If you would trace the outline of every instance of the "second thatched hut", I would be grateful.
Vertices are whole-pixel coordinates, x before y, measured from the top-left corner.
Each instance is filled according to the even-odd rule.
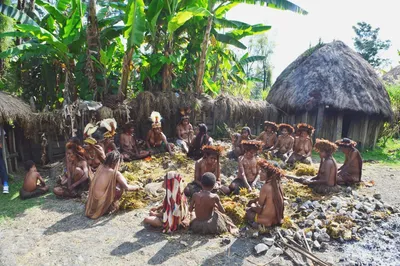
[[[280,121],[294,124],[300,122],[307,122],[316,128],[315,135],[320,138],[333,140],[345,137],[351,138],[358,142],[363,149],[375,146],[381,128],[384,122],[390,120],[392,113],[389,97],[385,87],[372,67],[357,53],[340,41],[335,41],[328,44],[320,44],[306,51],[286,68],[277,79],[267,98],[268,102],[275,105],[280,112]]]

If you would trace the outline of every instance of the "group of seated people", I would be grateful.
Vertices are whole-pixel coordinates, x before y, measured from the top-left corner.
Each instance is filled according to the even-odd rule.
[[[182,177],[179,173],[171,172],[166,174],[163,185],[166,194],[162,205],[151,209],[150,216],[145,219],[144,223],[163,228],[165,232],[177,230],[180,226],[192,228],[193,232],[218,234],[225,232],[235,232],[236,228],[225,212],[218,195],[239,194],[241,189],[254,190],[259,180],[263,182],[258,199],[249,202],[246,212],[246,216],[251,225],[275,226],[282,222],[284,209],[283,196],[280,180],[285,176],[281,169],[264,159],[259,159],[258,155],[262,150],[271,152],[275,156],[283,159],[311,163],[312,142],[310,137],[314,128],[306,124],[298,124],[295,131],[289,124],[277,124],[265,121],[265,131],[255,140],[250,140],[251,132],[246,126],[233,142],[233,154],[238,157],[238,175],[229,185],[221,185],[221,170],[220,160],[223,148],[212,144],[205,125],[201,125],[196,136],[192,140],[184,134],[190,134],[191,125],[187,123],[189,118],[184,116],[177,130],[179,138],[178,145],[186,146],[183,150],[196,158],[194,180],[184,187]],[[89,191],[85,215],[90,218],[95,219],[107,213],[112,213],[118,209],[118,202],[124,191],[138,191],[138,186],[129,185],[127,181],[119,171],[120,164],[125,160],[144,158],[154,153],[154,148],[173,154],[172,149],[161,129],[160,116],[155,115],[146,143],[148,150],[140,149],[134,136],[132,124],[126,124],[120,138],[120,153],[113,141],[117,123],[111,122],[102,138],[95,137],[94,129],[86,131],[85,147],[81,147],[79,139],[73,138],[66,145],[66,165],[64,173],[53,191],[58,197],[71,198],[80,196],[83,191]],[[339,191],[338,185],[361,182],[362,159],[354,141],[346,138],[333,142],[317,139],[314,149],[319,153],[321,159],[318,174],[311,178],[292,178],[313,188],[316,193],[325,194]],[[25,163],[27,172],[20,194],[22,199],[38,196],[47,192],[48,188],[31,160]],[[346,158],[343,166],[338,169],[333,154],[339,146]],[[282,134],[277,136],[278,130]],[[296,131],[296,136],[291,136]]]

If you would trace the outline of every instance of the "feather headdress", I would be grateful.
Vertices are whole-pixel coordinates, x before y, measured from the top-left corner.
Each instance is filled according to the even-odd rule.
[[[99,127],[90,123],[88,123],[85,127],[84,132],[84,136],[87,137],[91,137],[91,136],[98,128]]]
[[[306,131],[310,137],[314,132],[314,127],[311,126],[311,125],[304,123],[299,123],[298,125],[297,123],[296,130],[297,132]]]
[[[106,128],[107,130],[108,131],[103,134],[104,138],[112,138],[116,133],[117,123],[115,119],[113,118],[106,118],[108,119],[103,119],[103,120],[97,123],[102,128]]]
[[[245,140],[241,141],[241,143],[246,151],[247,150],[260,150],[262,148],[263,144],[263,142],[262,141],[252,140]]]
[[[153,125],[152,123],[152,128],[160,128],[161,126],[161,120],[162,118],[160,113],[156,111],[154,111],[151,113],[150,120],[151,118]]]
[[[322,151],[329,153],[327,154],[333,154],[335,151],[336,153],[337,148],[336,144],[333,143],[327,140],[321,139],[316,139],[316,143],[314,146],[315,151],[319,152]]]
[[[272,177],[273,176],[278,180],[282,179],[284,177],[284,173],[282,170],[268,162],[267,160],[263,159],[259,159],[257,162],[258,166],[266,173],[268,177]]]
[[[350,148],[348,147],[353,147],[353,148],[357,146],[357,142],[354,141],[348,138],[344,138],[340,140],[338,140],[334,143],[339,147],[345,147]]]
[[[188,119],[191,112],[191,109],[188,107],[184,108],[180,108],[180,113],[182,117],[181,116],[182,121],[184,119]]]
[[[224,149],[222,146],[205,145],[202,148],[203,155],[204,153],[213,154],[217,154],[219,156],[221,155]]]

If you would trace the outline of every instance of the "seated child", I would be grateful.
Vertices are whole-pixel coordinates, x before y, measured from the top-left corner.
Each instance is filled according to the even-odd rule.
[[[27,172],[25,177],[23,186],[20,191],[20,198],[24,200],[30,198],[36,197],[47,193],[49,189],[46,185],[43,179],[40,174],[37,170],[34,162],[30,160],[26,162],[25,163],[25,169]],[[38,179],[40,182],[39,186],[38,183]]]
[[[158,207],[152,208],[150,211],[150,216],[146,217],[143,222],[150,225],[154,227],[163,227],[163,232],[169,232],[176,231],[181,226],[184,228],[188,227],[189,223],[189,218],[187,206],[187,201],[185,196],[181,187],[182,181],[182,177],[178,173],[174,172],[168,172],[164,179],[163,186],[166,190],[166,194],[162,205]]]
[[[260,191],[260,195],[256,200],[252,200],[248,203],[248,207],[246,211],[246,217],[249,222],[256,226],[259,224],[266,226],[278,225],[282,223],[284,210],[284,197],[282,189],[280,185],[280,180],[284,175],[282,171],[278,168],[267,162],[267,161],[263,159],[258,162],[259,167],[261,168],[260,175],[260,179],[266,183],[263,186]]]
[[[189,210],[191,213],[195,210],[195,214],[192,214],[192,219],[190,224],[190,228],[194,233],[205,234],[220,234],[228,232],[237,233],[237,229],[230,218],[226,214],[218,195],[211,192],[216,182],[216,178],[214,174],[208,172],[202,175],[201,182],[203,188],[201,191],[194,194],[190,204]]]

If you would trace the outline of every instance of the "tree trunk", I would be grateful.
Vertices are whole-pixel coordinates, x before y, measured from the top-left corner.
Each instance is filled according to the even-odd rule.
[[[125,54],[123,60],[123,64],[122,75],[119,89],[119,93],[118,93],[121,99],[122,99],[126,96],[127,92],[127,87],[129,79],[131,72],[130,67],[134,50],[134,48],[130,48]]]
[[[216,81],[219,67],[219,56],[217,55],[216,63],[214,67],[214,69],[213,78],[212,78],[214,82]]]
[[[200,95],[203,91],[203,80],[205,71],[206,63],[206,56],[209,44],[210,34],[213,20],[213,16],[209,16],[208,19],[206,28],[203,41],[201,45],[201,51],[199,63],[197,71],[196,84],[195,83],[196,91]],[[211,6],[210,9],[212,9]]]

